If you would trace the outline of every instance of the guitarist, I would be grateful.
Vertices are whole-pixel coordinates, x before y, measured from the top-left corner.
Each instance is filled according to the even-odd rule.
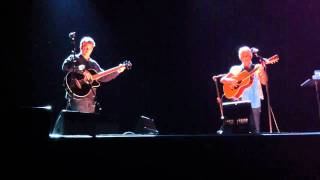
[[[232,66],[228,74],[227,74],[220,79],[221,84],[227,84],[231,86],[236,86],[238,81],[231,77],[235,76],[244,70],[250,72],[253,68],[258,67],[258,69],[251,77],[252,84],[244,90],[242,95],[240,98],[235,100],[247,100],[251,101],[252,112],[250,116],[249,122],[249,126],[252,133],[260,133],[260,120],[261,106],[261,102],[264,98],[261,84],[266,85],[268,78],[266,73],[262,65],[258,64],[254,65],[252,62],[253,54],[251,50],[248,46],[244,46],[239,48],[238,53],[239,58],[241,62],[241,65]]]
[[[95,46],[95,41],[90,37],[86,36],[81,39],[80,44],[80,53],[75,55],[71,55],[65,59],[62,65],[62,70],[66,72],[77,72],[83,74],[85,80],[91,81],[92,76],[88,69],[93,69],[99,72],[104,71],[95,60],[93,60],[90,56]],[[92,88],[90,92],[87,97],[81,98],[75,98],[72,94],[66,93],[66,98],[68,101],[67,105],[67,109],[81,112],[90,113],[96,113],[96,88]],[[98,80],[100,82],[106,82],[110,81],[115,78],[121,73],[125,70],[125,66],[117,71],[107,76],[103,77]]]

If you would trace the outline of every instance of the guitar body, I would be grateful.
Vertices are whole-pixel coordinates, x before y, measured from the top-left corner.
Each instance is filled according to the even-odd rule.
[[[69,72],[65,77],[64,82],[64,86],[68,94],[77,98],[83,98],[87,96],[90,92],[93,87],[95,88],[100,86],[100,84],[98,81],[94,80],[91,82],[85,81],[84,79],[84,75],[81,74],[76,72]],[[97,73],[94,69],[90,69],[88,70],[91,74],[92,75],[97,74]]]
[[[226,98],[231,99],[239,99],[243,93],[245,89],[251,86],[253,82],[253,78],[246,78],[250,76],[250,74],[248,71],[244,70],[243,71],[239,73],[239,74],[235,76],[230,76],[233,78],[237,80],[238,81],[238,85],[234,86],[232,86],[228,84],[224,84],[223,86],[223,90]]]
[[[246,70],[241,71],[238,75],[233,76],[232,74],[227,76],[229,77],[227,78],[232,78],[237,80],[237,85],[235,86],[228,84],[224,84],[223,87],[224,94],[226,98],[231,99],[239,99],[242,95],[245,89],[246,89],[252,85],[253,81],[253,76],[256,70],[257,71],[258,70],[258,66],[255,66],[255,68],[249,72]],[[277,62],[278,62],[279,58],[277,54],[269,58],[262,61],[264,65],[264,66],[268,64],[273,64]]]
[[[97,79],[99,79],[106,76],[118,71],[124,68],[121,72],[125,69],[131,69],[132,65],[130,61],[125,61],[117,66],[101,72],[97,73],[97,71],[93,69],[86,70],[92,75],[92,80],[90,81],[84,79],[84,75],[76,72],[70,72],[65,76],[63,84],[65,88],[67,93],[71,96],[77,98],[83,98],[89,95],[90,92],[92,88],[95,88],[100,86],[100,84]]]

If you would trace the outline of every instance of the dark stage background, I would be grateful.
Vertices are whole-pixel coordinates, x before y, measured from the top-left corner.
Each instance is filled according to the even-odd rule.
[[[299,85],[312,76],[314,70],[319,68],[320,51],[319,47],[320,37],[320,3],[316,0],[288,0],[272,1],[268,0],[256,1],[250,0],[198,1],[194,0],[180,1],[176,0],[158,1],[136,0],[120,0],[108,1],[48,0],[46,1],[26,1],[13,4],[14,8],[9,10],[12,15],[10,19],[15,25],[8,25],[7,29],[13,32],[8,34],[14,37],[13,45],[5,53],[9,55],[9,70],[14,72],[12,84],[7,89],[12,93],[14,87],[14,100],[10,102],[18,107],[26,107],[52,105],[55,114],[65,107],[64,91],[62,83],[65,74],[61,70],[62,63],[71,51],[69,32],[75,31],[78,45],[81,36],[88,35],[94,38],[97,45],[92,56],[105,69],[115,66],[127,58],[133,63],[132,70],[125,72],[116,79],[98,89],[98,99],[106,116],[117,121],[124,132],[133,129],[139,116],[144,115],[154,119],[161,134],[200,134],[215,133],[221,124],[219,111],[216,101],[216,92],[211,76],[228,72],[231,65],[239,63],[237,51],[241,45],[260,48],[260,55],[267,57],[277,53],[280,57],[280,62],[269,66],[270,92],[271,105],[281,132],[302,131],[319,131],[320,127],[314,88],[303,88]],[[268,132],[266,101],[263,101],[262,129]]]

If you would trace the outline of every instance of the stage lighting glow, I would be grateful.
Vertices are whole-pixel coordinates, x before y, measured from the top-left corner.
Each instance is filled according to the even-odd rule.
[[[46,105],[48,106],[46,106],[41,107],[48,110],[52,110],[52,106],[50,105]]]
[[[54,134],[49,134],[49,137],[54,139],[57,138],[92,138],[92,136],[88,135],[68,135]]]

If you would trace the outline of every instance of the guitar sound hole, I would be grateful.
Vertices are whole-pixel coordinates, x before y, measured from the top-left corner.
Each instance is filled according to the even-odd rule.
[[[78,81],[80,80],[75,79],[75,83],[78,88],[81,89],[82,87],[80,82]]]

